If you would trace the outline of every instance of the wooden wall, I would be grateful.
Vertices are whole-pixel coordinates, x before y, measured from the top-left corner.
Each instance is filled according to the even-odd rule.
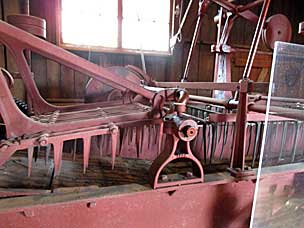
[[[84,95],[84,90],[88,77],[82,75],[56,63],[46,59],[34,53],[32,57],[32,70],[34,73],[36,82],[43,97],[50,99],[82,99]],[[190,13],[191,16],[187,19],[185,28],[183,32],[183,42],[178,44],[175,49],[172,56],[145,56],[147,72],[155,79],[161,81],[177,81],[182,75],[190,45],[191,39],[195,24],[197,8],[196,2]],[[216,35],[216,28],[213,19],[217,12],[217,5],[212,5],[208,10],[207,14],[204,18],[202,28],[200,32],[199,40],[196,45],[189,75],[190,81],[213,81],[214,54],[210,53],[210,45],[215,43]],[[85,51],[72,51],[76,54],[82,57],[102,66],[107,66],[118,65],[122,66],[131,64],[136,66],[141,67],[140,55],[89,52]],[[301,0],[290,1],[282,0],[277,0],[272,3],[269,15],[276,13],[283,13],[288,16],[293,26],[293,41],[299,43],[304,43],[304,39],[297,34],[298,23],[304,20],[304,12],[301,8]],[[47,39],[56,45],[56,25],[55,0],[50,1],[40,0],[31,0],[31,14],[37,16],[47,19]],[[240,19],[236,23],[232,32],[230,42],[231,44],[246,48],[250,45],[255,26],[250,23]],[[267,80],[268,71],[271,61],[271,53],[266,53],[259,56],[254,66],[253,74],[253,78],[257,78],[262,75],[267,76],[258,80]],[[232,59],[232,78],[235,82],[241,77],[247,54],[243,53],[234,55]],[[0,0],[1,4],[1,16],[4,21],[7,15],[20,13],[20,6],[18,0]],[[0,64],[12,72],[17,71],[13,58],[0,46]],[[25,94],[24,89],[20,80],[16,80],[17,82],[13,93],[20,98],[24,98]],[[235,1],[244,4],[250,0],[244,0],[240,1]],[[184,4],[188,4],[189,0],[183,0]],[[202,92],[198,93],[207,95],[210,93]]]

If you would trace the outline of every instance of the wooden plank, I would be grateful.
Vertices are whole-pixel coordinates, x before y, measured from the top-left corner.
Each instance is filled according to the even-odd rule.
[[[101,53],[99,56],[99,65],[103,67],[108,67],[112,66],[112,64],[107,54]]]
[[[20,13],[20,9],[19,2],[18,0],[11,0],[9,1],[4,1],[3,3],[4,11],[4,15],[5,21],[7,16],[12,14],[16,14]],[[7,51],[7,70],[9,70],[11,72],[18,72],[17,66],[13,57],[11,53]]]
[[[74,72],[75,82],[75,93],[74,98],[78,98],[83,99],[85,94],[85,87],[87,83],[89,78],[85,75],[77,71]]]
[[[50,60],[46,60],[47,72],[48,91],[47,96],[49,98],[59,98],[61,97],[60,88],[60,66],[59,64],[55,62]]]
[[[215,4],[210,4],[207,10],[207,14],[208,16],[204,16],[202,22],[202,24],[199,37],[198,40],[201,41],[205,43],[216,43],[217,30],[217,26],[214,22],[214,20],[213,16],[209,16],[210,15],[216,15],[218,10],[218,6]]]
[[[182,44],[178,43],[175,47],[173,51],[173,52],[169,66],[170,68],[167,81],[177,81],[180,77],[182,75],[183,67],[183,51]]]
[[[214,74],[214,64],[215,58],[214,54],[210,52],[210,46],[208,45],[203,45],[200,47],[199,64],[198,77],[198,81],[211,82],[213,82]],[[211,95],[210,91],[205,91],[199,90],[198,93],[198,95],[205,96],[211,96]]]
[[[74,71],[74,85],[75,89],[74,96],[73,98],[80,99],[84,99],[85,91],[85,87],[89,79],[89,77],[88,76],[81,73],[77,71]],[[76,54],[81,57],[85,59],[88,59],[88,53],[86,52],[77,52],[74,54]]]
[[[60,67],[61,71],[60,76],[60,91],[61,97],[66,98],[73,98],[75,95],[75,85],[74,72],[72,69],[62,65]]]
[[[0,168],[0,188],[21,188],[25,189],[29,188],[36,189],[48,189],[50,181],[52,174],[53,166],[51,161],[46,166],[43,159],[38,159],[37,162],[33,162],[33,166],[31,178],[27,176],[28,162],[26,157],[16,156],[7,161],[5,165]]]
[[[17,0],[12,0],[10,1],[3,1],[4,13],[4,19],[6,20],[7,15],[16,14],[20,13],[20,8],[19,1]],[[13,89],[11,90],[13,95],[23,100],[25,100],[25,91],[23,82],[19,79],[16,79],[15,82]],[[17,65],[13,56],[9,51],[7,48],[6,51],[7,70],[13,73],[18,72],[18,70]]]
[[[270,55],[256,55],[255,59],[253,63],[253,67],[256,68],[270,68],[272,63],[272,56]],[[246,65],[247,59],[247,53],[235,53],[233,56],[234,65],[237,67],[243,67]]]
[[[154,79],[159,81],[166,78],[166,58],[162,57],[148,56],[146,58],[145,56],[146,67],[148,75],[149,75]],[[140,68],[142,68],[141,66]]]
[[[34,78],[37,86],[42,97],[46,97],[47,95],[48,90],[47,83],[47,72],[46,59],[41,56],[34,53],[32,53],[32,71],[34,74]]]

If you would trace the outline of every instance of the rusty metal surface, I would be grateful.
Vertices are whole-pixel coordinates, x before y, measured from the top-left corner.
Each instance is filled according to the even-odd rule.
[[[75,194],[63,194],[59,195],[42,197],[38,201],[31,197],[20,199],[16,205],[12,199],[1,200],[1,205],[7,205],[0,209],[0,226],[5,225],[5,227],[17,227],[21,226],[42,227],[46,226],[63,227],[84,227],[177,227],[247,227],[249,222],[254,186],[253,181],[241,181],[237,183],[227,183],[212,185],[197,185],[181,187],[169,190],[150,190],[144,187],[136,185],[106,188],[95,191],[82,194],[77,193],[77,200]]]
[[[105,227],[247,227],[249,223],[255,179],[263,136],[263,129],[268,128],[275,133],[266,135],[267,142],[282,142],[269,146],[268,165],[275,166],[302,161],[303,155],[297,148],[303,148],[304,124],[293,119],[292,109],[288,107],[286,115],[271,116],[268,125],[264,123],[266,108],[265,104],[260,104],[258,98],[249,96],[255,85],[249,79],[253,62],[265,23],[270,0],[258,0],[243,6],[237,6],[226,0],[211,0],[233,14],[223,25],[219,24],[218,43],[213,49],[217,56],[216,62],[220,62],[220,55],[229,53],[234,50],[226,45],[234,20],[238,17],[242,17],[257,24],[256,30],[242,80],[237,83],[228,83],[230,75],[230,65],[217,65],[215,72],[216,77],[224,72],[226,80],[222,81],[218,78],[214,78],[216,83],[165,83],[155,82],[146,74],[135,67],[117,68],[108,69],[100,67],[4,22],[0,22],[0,40],[14,55],[20,75],[23,80],[32,104],[32,115],[28,117],[21,112],[16,105],[9,89],[13,82],[8,71],[0,70],[0,113],[6,132],[5,139],[0,142],[0,166],[8,161],[16,151],[26,150],[28,158],[28,176],[32,175],[32,170],[36,149],[44,148],[46,164],[51,151],[53,154],[54,176],[58,177],[62,166],[64,143],[73,142],[71,154],[74,160],[80,155],[82,162],[82,173],[86,175],[90,158],[94,153],[101,157],[107,156],[111,164],[111,169],[115,169],[116,156],[151,160],[153,164],[149,168],[149,181],[152,188],[140,185],[113,187],[77,193],[73,192],[64,194],[64,190],[44,195],[26,197],[19,201],[14,198],[0,200],[0,225],[7,227],[30,226],[34,227],[53,226],[59,227],[76,226],[100,227],[101,222]],[[63,107],[54,106],[46,102],[40,95],[31,73],[30,64],[24,55],[23,50],[32,51],[92,77],[87,87],[87,104]],[[187,62],[183,80],[186,80],[193,48],[197,40],[202,18],[210,1],[201,0],[197,23]],[[195,88],[224,91],[224,97],[209,98],[189,95],[183,87]],[[181,174],[179,168],[173,170],[173,174],[167,174],[166,165],[179,162],[190,163],[191,170]],[[263,3],[263,7],[259,18],[249,10]],[[288,184],[296,171],[292,170],[283,180],[279,184]],[[14,196],[14,193],[3,192],[8,196]],[[229,56],[223,61],[230,62]],[[219,165],[221,172],[216,174]],[[273,28],[269,19],[269,28]],[[38,21],[38,27],[44,26]],[[232,91],[236,92],[232,99]],[[36,194],[29,192],[24,194]]]
[[[230,178],[222,174],[218,176],[206,175],[207,183],[194,185],[157,190],[153,190],[139,185],[128,185],[117,187],[111,187],[76,193],[71,192],[49,195],[22,197],[17,200],[13,198],[0,200],[0,225],[7,227],[42,227],[46,226],[67,227],[71,226],[76,227],[170,227],[212,227],[248,227],[254,190],[254,179],[245,181],[234,182],[234,178]],[[267,208],[274,210],[279,206],[284,207],[284,203],[291,191],[287,191],[297,176],[301,174],[301,166],[296,165],[287,169],[283,167],[268,170],[267,175],[263,177],[264,186],[263,197],[271,200],[274,194],[284,196],[281,205],[267,204]],[[300,214],[293,222],[302,222]],[[272,184],[275,179],[275,189]]]

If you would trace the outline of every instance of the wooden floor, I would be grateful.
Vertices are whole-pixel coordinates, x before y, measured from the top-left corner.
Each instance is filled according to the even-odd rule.
[[[51,158],[46,165],[44,158],[38,158],[36,162],[34,160],[31,178],[27,176],[28,168],[27,158],[24,156],[14,156],[4,166],[0,167],[0,188],[20,188],[25,189],[29,188],[34,189],[53,189],[65,187],[71,187],[94,186],[103,187],[107,186],[120,185],[133,183],[144,184],[142,185],[148,184],[148,170],[151,164],[151,161],[143,160],[116,158],[116,161],[114,170],[111,169],[111,157],[106,157],[102,159],[90,159],[89,167],[86,172],[86,174],[83,174],[82,158],[74,160],[63,160],[60,175],[54,178],[53,175],[53,161]]]

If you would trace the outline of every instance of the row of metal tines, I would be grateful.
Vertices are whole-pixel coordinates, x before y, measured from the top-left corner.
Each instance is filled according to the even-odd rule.
[[[302,161],[304,157],[304,125],[302,121],[290,120],[284,121],[268,121],[267,124],[265,139],[263,136],[265,125],[265,121],[253,122],[247,122],[246,141],[245,140],[246,159],[247,165],[251,166],[252,168],[257,166],[262,146],[263,140],[264,138],[263,166],[292,163]],[[199,130],[197,138],[192,143],[192,149],[195,155],[205,164],[215,164],[229,161],[232,153],[235,134],[235,122],[229,123],[228,122],[218,123],[205,121],[199,124]],[[211,105],[203,106],[191,106],[193,105],[187,107],[187,113],[193,116],[206,120],[210,114],[221,114],[225,112],[225,110]]]

